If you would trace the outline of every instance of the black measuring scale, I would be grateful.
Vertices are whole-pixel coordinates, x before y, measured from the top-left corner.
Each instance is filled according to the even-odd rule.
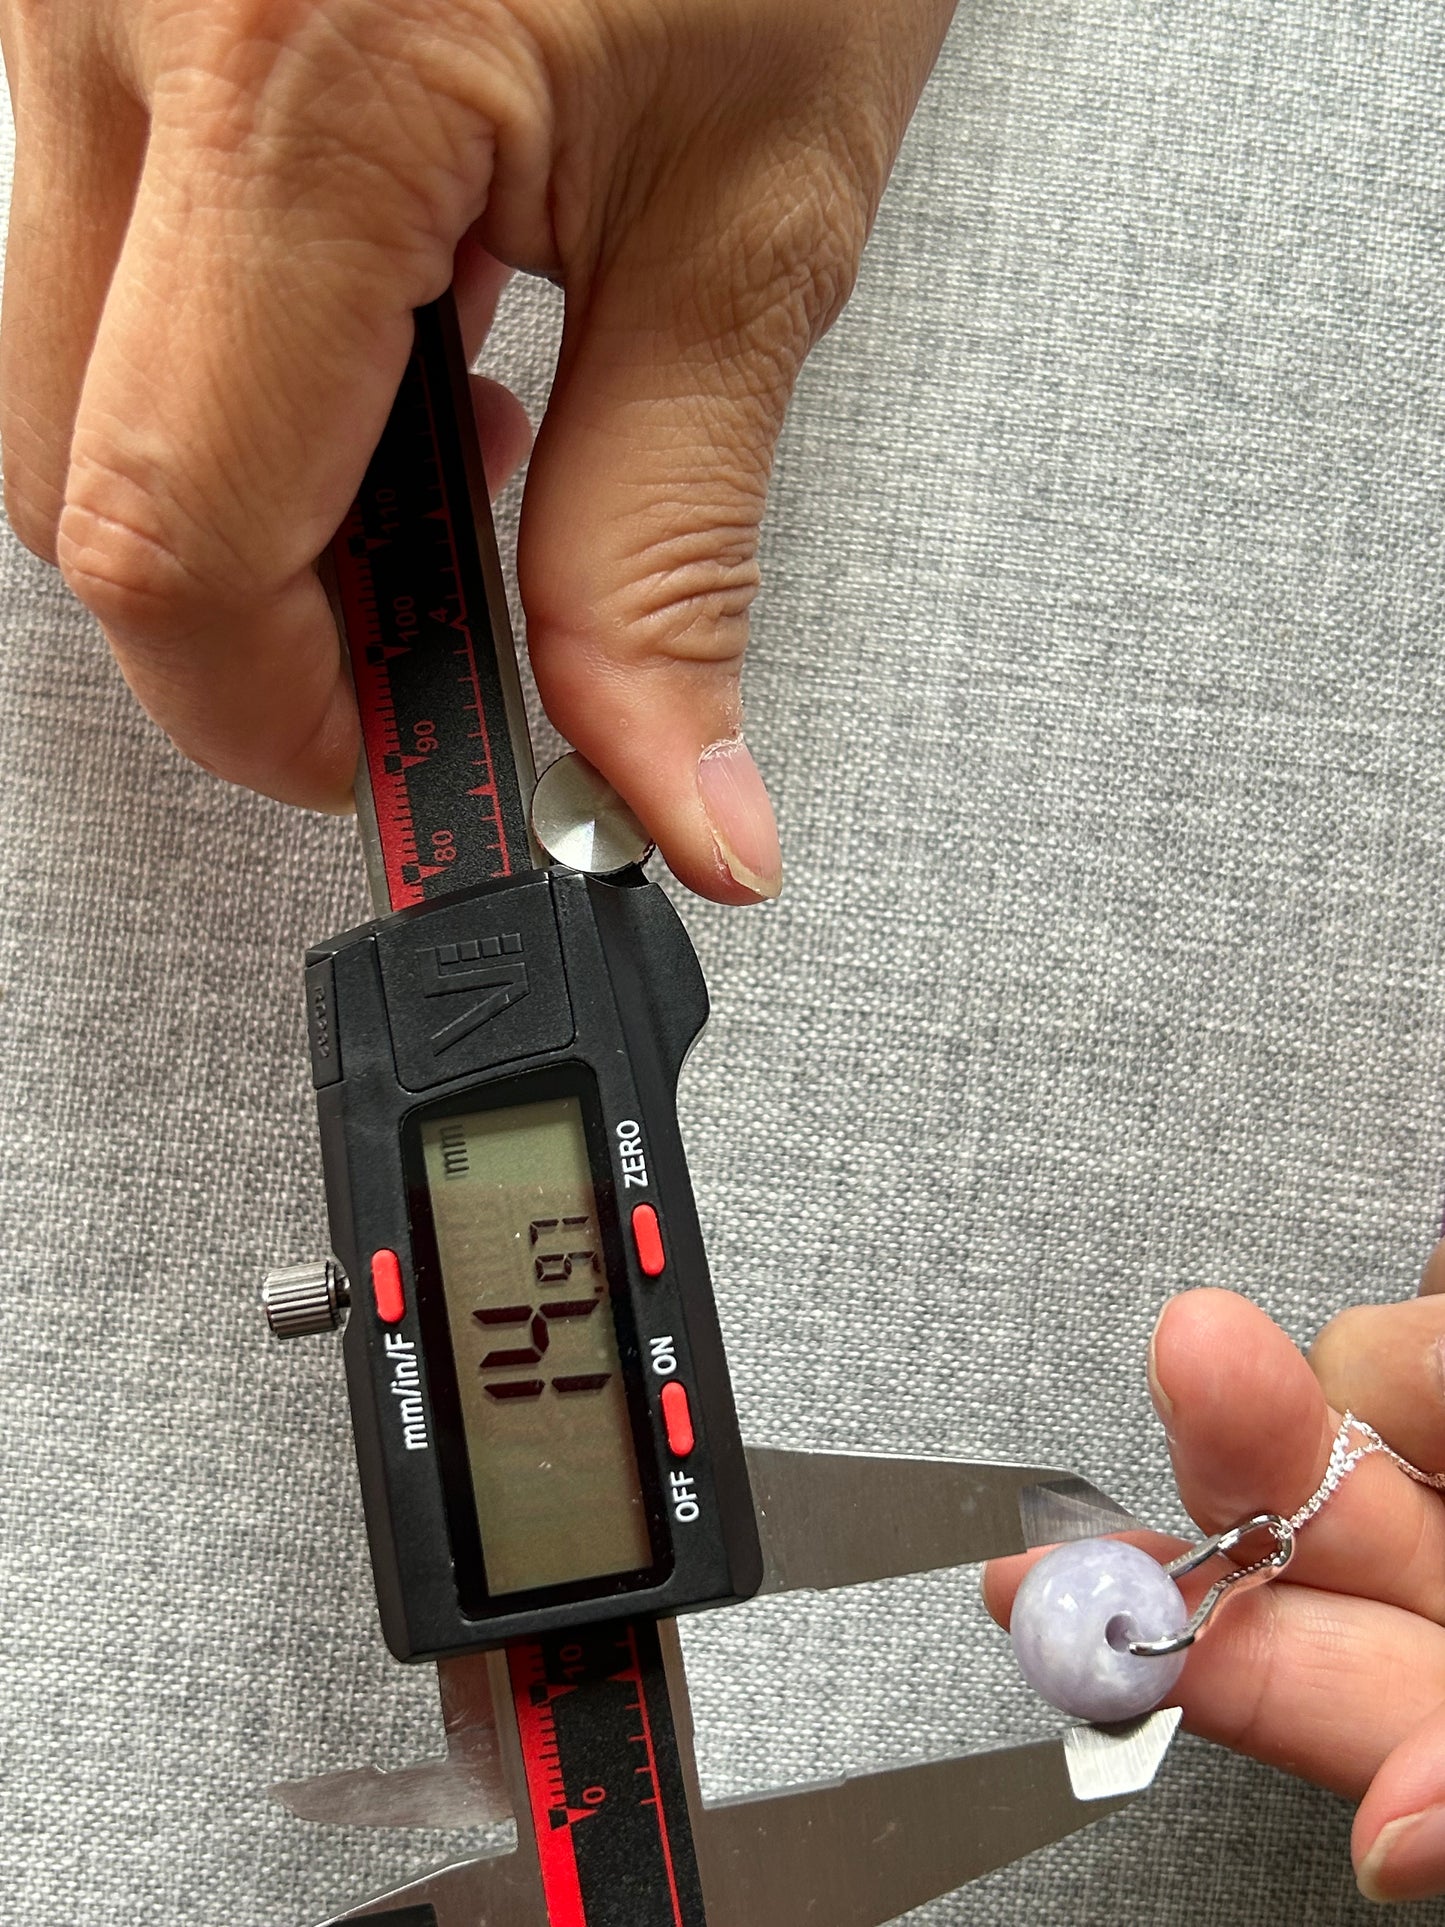
[[[351,1299],[344,1349],[366,1521],[385,1638],[396,1657],[413,1661],[506,1646],[551,1921],[573,1927],[701,1922],[655,1618],[749,1597],[762,1579],[758,1534],[723,1346],[674,1106],[678,1071],[708,1012],[693,948],[664,893],[634,865],[607,877],[547,866],[527,829],[532,765],[455,311],[450,297],[418,313],[414,350],[384,435],[330,557],[334,597],[352,661],[365,745],[358,800],[379,919],[316,947],[308,958],[305,989],[335,1267],[284,1271],[267,1282],[268,1313],[281,1336],[330,1327]]]

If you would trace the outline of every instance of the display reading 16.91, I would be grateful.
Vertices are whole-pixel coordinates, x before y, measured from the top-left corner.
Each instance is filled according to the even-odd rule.
[[[640,1570],[651,1564],[651,1551],[579,1099],[566,1097],[519,1106],[427,1119],[420,1132],[488,1588],[493,1596]]]

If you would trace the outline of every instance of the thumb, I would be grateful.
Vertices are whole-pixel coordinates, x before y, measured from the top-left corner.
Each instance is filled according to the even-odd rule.
[[[757,542],[774,448],[796,374],[815,331],[785,298],[764,294],[757,312],[739,322],[730,290],[699,298],[695,288],[662,288],[645,263],[634,263],[569,327],[556,386],[536,444],[523,505],[518,572],[541,699],[554,723],[630,803],[683,883],[707,897],[736,904],[778,895],[783,877],[773,806],[741,733],[740,675],[758,574]]]
[[[1411,1462],[1425,1470],[1445,1469],[1445,1298],[1436,1294],[1395,1303],[1353,1306],[1333,1318],[1320,1333],[1309,1354],[1311,1367],[1335,1409],[1350,1410],[1372,1425]]]
[[[1445,1711],[1436,1711],[1414,1728],[1384,1761],[1360,1806],[1353,1826],[1352,1851],[1360,1887],[1366,1897],[1377,1902],[1403,1902],[1445,1893]]]

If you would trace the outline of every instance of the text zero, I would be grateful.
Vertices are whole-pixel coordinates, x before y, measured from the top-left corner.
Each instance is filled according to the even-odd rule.
[[[633,1188],[648,1188],[648,1177],[640,1125],[636,1121],[628,1119],[617,1124],[616,1130],[624,1187]]]

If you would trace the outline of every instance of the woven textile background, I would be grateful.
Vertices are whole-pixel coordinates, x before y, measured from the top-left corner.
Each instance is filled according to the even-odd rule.
[[[854,305],[806,374],[778,464],[749,680],[750,735],[779,800],[791,875],[779,905],[747,914],[686,904],[717,1012],[684,1082],[684,1116],[747,1428],[758,1441],[1040,1457],[1074,1466],[1160,1524],[1178,1517],[1141,1372],[1148,1328],[1168,1293],[1207,1280],[1248,1291],[1301,1338],[1352,1297],[1403,1295],[1433,1239],[1445,1169],[1445,786],[1441,446],[1445,428],[1445,20],[1432,0],[967,0],[885,206]],[[261,1267],[325,1246],[297,993],[303,946],[362,912],[352,832],[224,789],[182,763],[133,708],[102,649],[55,579],[7,538],[0,550],[0,1270],[5,1293],[0,1509],[6,1927],[299,1927],[456,1849],[441,1838],[308,1830],[266,1802],[269,1778],[426,1753],[437,1733],[427,1679],[385,1659],[374,1620],[336,1349],[268,1346],[252,1302]],[[964,1576],[722,1616],[688,1629],[706,1780],[724,1791],[1044,1730]],[[1344,1805],[1187,1741],[1131,1812],[922,1913],[929,1923],[1169,1927],[1366,1921],[1347,1872]],[[540,407],[558,320],[548,290],[513,294],[488,360]]]

